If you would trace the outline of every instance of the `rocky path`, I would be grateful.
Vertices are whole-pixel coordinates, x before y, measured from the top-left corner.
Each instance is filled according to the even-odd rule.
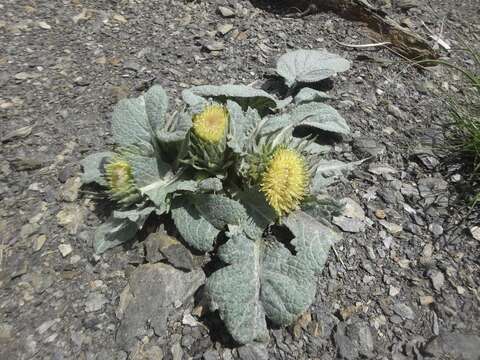
[[[200,2],[128,0],[30,0],[3,0],[0,4],[0,266],[0,359],[146,359],[203,359],[207,360],[312,359],[480,359],[480,279],[478,214],[468,214],[460,200],[463,174],[455,164],[446,166],[443,161],[443,126],[448,119],[444,98],[458,91],[460,79],[439,67],[423,71],[402,62],[384,49],[348,49],[336,43],[369,43],[360,26],[326,12],[300,19],[284,18],[263,2],[208,0]],[[334,146],[330,157],[349,161],[369,159],[348,178],[335,185],[331,191],[345,201],[347,212],[334,220],[344,237],[318,280],[317,301],[295,325],[287,329],[271,329],[270,343],[239,347],[231,342],[216,314],[209,314],[202,295],[203,272],[199,266],[206,260],[192,255],[176,240],[150,237],[145,243],[114,249],[99,257],[92,255],[92,233],[103,217],[97,201],[79,188],[79,162],[85,155],[110,146],[109,113],[117,99],[136,95],[158,82],[174,97],[190,85],[230,83],[250,84],[271,75],[275,59],[289,49],[324,47],[353,61],[353,69],[333,79],[331,104],[342,112],[354,134]],[[433,9],[427,1],[378,1],[392,16],[419,31],[426,31],[424,25],[458,48],[460,34],[474,45],[479,43],[478,3],[466,0],[460,5],[437,0]],[[469,65],[458,53],[443,54]]]

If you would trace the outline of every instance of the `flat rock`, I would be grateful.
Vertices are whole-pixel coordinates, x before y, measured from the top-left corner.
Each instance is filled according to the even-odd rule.
[[[475,335],[456,333],[445,333],[430,340],[423,349],[423,353],[429,357],[432,357],[436,359],[449,358],[453,359],[474,360],[480,360],[480,337]]]
[[[248,344],[238,348],[238,352],[239,358],[241,360],[268,360],[269,358],[267,349],[265,345],[264,344],[260,344],[254,343],[256,344]]]
[[[435,290],[440,291],[443,287],[445,280],[444,274],[440,271],[432,271],[429,276],[431,280],[433,286]]]
[[[406,304],[400,303],[395,303],[393,307],[393,311],[399,316],[403,319],[414,320],[415,318],[415,314],[413,310],[408,306]]]
[[[85,304],[85,311],[88,312],[93,312],[101,310],[106,303],[108,303],[108,301],[103,294],[97,292],[93,292],[88,295],[87,300]]]
[[[161,232],[157,232],[149,235],[145,241],[146,256],[147,262],[154,263],[164,260],[179,269],[190,270],[194,268],[194,259],[190,251],[181,243],[173,237]]]
[[[385,153],[386,149],[385,145],[381,145],[377,144],[375,140],[367,137],[360,137],[356,139],[355,139],[353,143],[353,145],[354,149],[363,154],[374,156],[376,156]]]
[[[142,265],[135,269],[130,276],[128,283],[131,296],[124,295],[126,299],[130,298],[129,303],[125,307],[122,320],[116,335],[116,341],[123,348],[128,351],[135,345],[137,336],[145,335],[148,323],[159,337],[166,335],[168,318],[175,312],[175,308],[184,303],[205,281],[205,275],[202,270],[196,270],[189,272],[180,271],[169,265],[161,263]]]
[[[341,216],[333,217],[332,222],[344,231],[347,232],[353,233],[357,233],[365,230],[365,223],[362,221],[357,219],[353,219],[342,215]]]

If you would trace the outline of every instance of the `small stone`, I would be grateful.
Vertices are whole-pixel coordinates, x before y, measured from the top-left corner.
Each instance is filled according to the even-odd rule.
[[[340,201],[344,206],[343,214],[342,215],[352,219],[365,220],[365,214],[363,209],[358,203],[353,200],[349,198],[345,198]]]
[[[12,338],[13,326],[6,323],[0,323],[0,340],[6,340]]]
[[[225,35],[231,31],[234,27],[234,25],[232,24],[218,24],[217,26],[217,30],[220,34]]]
[[[225,45],[223,42],[219,41],[208,41],[204,43],[204,48],[211,52],[221,51],[225,49]]]
[[[475,240],[480,241],[480,226],[472,226],[474,227],[470,228],[470,231],[472,235]]]
[[[450,333],[445,332],[429,341],[425,346],[423,350],[424,353],[436,359],[452,359],[475,360],[479,359],[480,351],[479,353],[480,345],[480,337],[472,334]]]
[[[88,295],[85,305],[85,311],[88,312],[95,312],[101,310],[106,303],[108,303],[108,301],[103,294],[97,292],[93,292]]]
[[[1,140],[1,142],[8,142],[14,140],[18,138],[24,138],[30,135],[32,132],[33,127],[31,126],[25,126],[12,131],[6,134]]]
[[[209,350],[203,354],[203,360],[221,360],[219,353],[215,350]]]
[[[396,296],[400,293],[400,289],[392,285],[390,285],[389,291],[389,295],[392,297]]]
[[[441,291],[442,288],[444,284],[445,279],[444,274],[440,271],[432,271],[430,274],[430,278],[433,286],[435,290],[440,291]]]
[[[231,9],[227,7],[221,6],[219,6],[218,9],[219,13],[223,16],[221,17],[228,18],[233,17],[235,16],[235,12]]]
[[[384,220],[379,220],[380,224],[390,233],[393,235],[396,235],[400,233],[404,229],[400,225],[388,222]]]
[[[414,320],[415,318],[415,314],[413,310],[408,306],[406,304],[400,303],[396,303],[393,307],[393,311],[403,319]]]
[[[61,254],[64,258],[71,254],[73,250],[71,245],[69,244],[60,244],[58,247],[59,250]]]
[[[428,295],[426,296],[421,296],[419,300],[421,305],[425,306],[434,303],[434,301],[435,301],[433,296]]]
[[[69,178],[62,187],[61,190],[61,198],[65,201],[70,202],[74,202],[78,197],[79,191],[82,185],[82,183],[80,177],[76,177],[74,178]]]
[[[433,235],[437,237],[442,235],[443,233],[443,228],[440,224],[434,223],[429,225],[429,230]]]
[[[172,360],[182,360],[183,356],[183,351],[180,343],[177,343],[173,345],[170,350],[172,356]]]
[[[405,120],[406,118],[405,113],[397,107],[391,104],[389,104],[387,108],[387,111],[392,115],[401,120]]]
[[[353,233],[357,233],[365,230],[365,224],[364,222],[357,219],[352,219],[342,215],[342,216],[333,217],[332,222],[344,231],[347,232]]]
[[[51,26],[47,23],[44,21],[38,21],[37,24],[39,27],[45,30],[50,30],[51,28]]]
[[[120,23],[127,23],[127,19],[122,15],[118,14],[114,14],[112,18],[116,21]]]
[[[361,138],[356,138],[353,143],[353,145],[354,149],[355,149],[361,153],[367,154],[372,156],[376,156],[385,153],[386,149],[387,148],[383,145],[378,145],[375,140],[365,137],[359,137]]]
[[[251,344],[245,345],[239,348],[238,349],[238,355],[240,360],[267,360],[269,359],[268,352],[265,345],[257,343],[255,343]]]
[[[377,218],[382,220],[386,218],[386,215],[384,210],[382,209],[378,209],[375,211],[375,215]]]
[[[458,294],[460,295],[464,295],[466,291],[466,289],[465,288],[461,286],[457,286],[456,289]]]
[[[40,235],[34,240],[33,245],[33,251],[36,252],[41,250],[45,243],[47,239],[46,235]]]
[[[375,163],[371,163],[368,168],[370,173],[377,175],[388,175],[392,174],[397,173],[397,170],[386,164]]]
[[[163,350],[159,347],[154,345],[147,350],[144,350],[142,360],[163,360],[164,356]],[[124,358],[127,359],[127,356]],[[116,357],[115,360],[117,360]]]

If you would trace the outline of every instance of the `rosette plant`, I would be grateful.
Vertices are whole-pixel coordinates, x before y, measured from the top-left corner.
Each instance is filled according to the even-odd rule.
[[[213,310],[218,310],[233,338],[240,343],[266,340],[268,336],[266,317],[278,325],[291,324],[314,301],[316,274],[322,270],[330,248],[341,237],[328,226],[331,214],[340,210],[340,206],[325,194],[326,187],[338,176],[354,165],[324,159],[328,148],[315,141],[315,134],[321,132],[344,135],[349,133],[349,127],[337,111],[324,101],[329,97],[324,93],[307,87],[308,83],[315,83],[349,67],[347,60],[322,50],[300,50],[283,55],[277,63],[277,71],[295,96],[280,100],[265,91],[242,85],[200,86],[185,90],[182,95],[185,107],[169,113],[167,94],[161,86],[155,84],[141,97],[121,100],[114,109],[112,117],[112,131],[116,146],[115,151],[89,155],[83,162],[83,183],[95,182],[104,187],[117,206],[109,219],[98,228],[94,243],[96,252],[101,253],[114,246],[133,239],[151,213],[168,214],[172,219],[183,241],[196,250],[213,253],[223,266],[208,278],[206,286]],[[293,136],[300,127],[305,137]],[[223,245],[216,243],[221,236]]]

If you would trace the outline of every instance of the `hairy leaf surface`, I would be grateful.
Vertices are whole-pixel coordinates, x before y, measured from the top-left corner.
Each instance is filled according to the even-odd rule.
[[[207,288],[214,304],[234,339],[241,343],[267,340],[268,334],[266,327],[265,316],[277,325],[288,324],[294,321],[314,300],[315,292],[315,273],[322,271],[331,244],[338,238],[335,233],[308,215],[298,211],[290,215],[285,222],[295,236],[292,242],[296,250],[296,256],[276,240],[265,241],[260,238],[252,242],[245,234],[234,234],[230,240],[220,248],[218,254],[221,260],[231,265],[214,272],[207,281]]]
[[[104,177],[104,167],[108,162],[115,154],[111,152],[100,152],[89,155],[80,162],[83,168],[83,172],[81,178],[82,184],[95,183],[104,186],[108,185]]]
[[[333,75],[338,72],[342,72],[348,70],[350,66],[350,62],[338,55],[330,53],[324,49],[317,50],[298,50],[286,53],[278,59],[276,70],[278,74],[284,78],[287,86],[292,87],[298,83],[314,83],[325,79]]]

